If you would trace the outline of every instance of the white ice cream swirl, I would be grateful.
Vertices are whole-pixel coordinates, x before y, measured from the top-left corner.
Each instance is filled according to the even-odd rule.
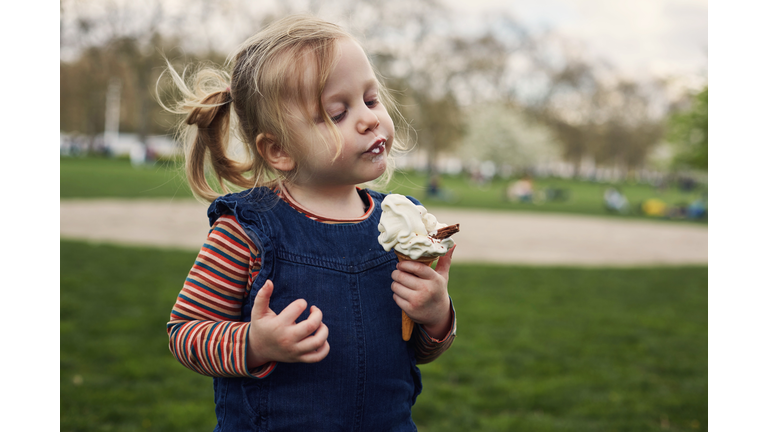
[[[378,241],[387,252],[394,247],[396,251],[408,256],[412,259],[417,259],[424,256],[443,256],[453,247],[454,243],[450,238],[439,240],[429,237],[430,234],[434,235],[437,230],[448,225],[439,223],[433,215],[427,212],[425,207],[416,205],[403,195],[395,194],[389,194],[382,202],[382,215],[379,222],[378,229],[380,233]]]

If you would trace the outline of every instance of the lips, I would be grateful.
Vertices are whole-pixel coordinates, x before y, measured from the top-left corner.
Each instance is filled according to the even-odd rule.
[[[378,137],[371,145],[366,152],[372,154],[376,155],[384,153],[386,144],[386,139],[383,137]]]

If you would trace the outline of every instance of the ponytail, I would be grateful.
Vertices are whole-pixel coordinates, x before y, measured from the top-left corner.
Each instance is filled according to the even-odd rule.
[[[239,162],[229,157],[230,131],[236,128],[232,114],[233,98],[229,87],[230,75],[223,70],[207,67],[197,70],[189,82],[185,79],[186,69],[179,75],[168,61],[167,68],[164,72],[173,82],[173,87],[181,93],[181,98],[176,100],[172,108],[164,104],[160,95],[159,88],[163,75],[158,80],[158,101],[163,108],[172,113],[186,115],[185,119],[178,124],[178,134],[185,147],[185,171],[188,183],[193,193],[198,199],[210,202],[222,195],[233,191],[227,185],[242,188],[251,188],[255,186],[257,175],[245,176],[248,172],[261,174],[261,170],[251,151],[246,147],[247,158],[245,162]],[[209,182],[206,174],[209,162],[215,177],[215,186]]]
[[[244,188],[254,187],[253,179],[246,178],[243,174],[253,168],[249,165],[230,160],[226,153],[229,136],[231,111],[230,106],[233,101],[228,87],[226,90],[213,92],[207,96],[198,104],[187,108],[191,109],[184,122],[190,126],[197,126],[197,134],[188,149],[185,167],[188,181],[195,195],[210,202],[221,194],[214,190],[207,181],[205,174],[205,160],[208,155],[219,186],[224,192],[229,191],[223,180]]]

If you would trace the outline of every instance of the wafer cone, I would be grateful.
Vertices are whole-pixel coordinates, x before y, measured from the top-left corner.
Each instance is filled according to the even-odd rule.
[[[431,263],[435,261],[435,260],[440,257],[436,256],[424,256],[417,259],[413,259],[406,255],[399,252],[395,249],[395,253],[397,257],[399,262],[410,261],[415,261],[423,263],[427,265],[431,265]]]
[[[402,319],[402,337],[404,341],[409,341],[411,337],[414,326],[413,320],[404,312],[406,311],[401,311]],[[423,263],[429,266],[439,257],[434,256],[432,257],[427,256],[414,259],[397,251],[394,251],[397,257],[399,262],[410,261],[415,261]]]

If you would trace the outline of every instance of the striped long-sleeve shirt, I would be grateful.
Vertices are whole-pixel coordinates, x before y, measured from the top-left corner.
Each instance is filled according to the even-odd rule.
[[[249,370],[246,361],[248,334],[250,323],[241,321],[241,310],[250,293],[251,286],[261,268],[261,254],[233,215],[223,215],[214,223],[177,298],[167,326],[170,350],[180,363],[200,374],[219,377],[231,377],[238,376],[260,378],[266,377],[277,365],[273,362]],[[441,340],[431,338],[419,325],[412,339],[418,363],[427,363],[433,361],[449,348],[455,336],[456,318],[452,308],[452,325],[448,334]],[[350,220],[331,219],[305,211],[285,192],[280,193],[281,198],[308,217],[326,223],[354,223],[367,218],[372,210],[372,200],[366,192],[360,190],[362,198],[368,202],[368,210],[363,217]]]

